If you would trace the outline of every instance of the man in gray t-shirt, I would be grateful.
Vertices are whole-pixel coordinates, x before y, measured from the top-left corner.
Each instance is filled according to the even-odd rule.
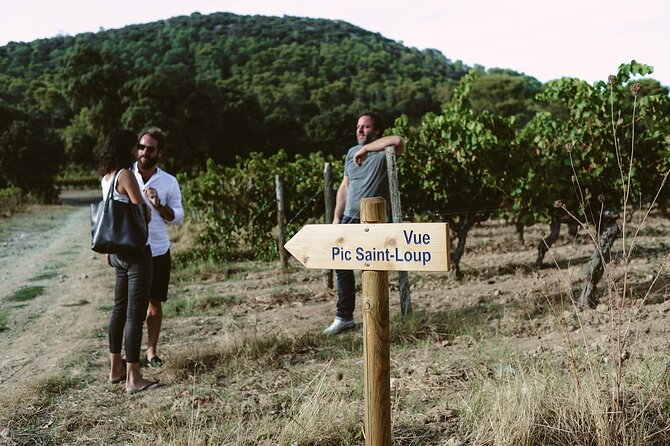
[[[390,198],[384,147],[396,145],[396,155],[401,155],[404,146],[402,138],[396,135],[381,137],[383,130],[383,124],[380,117],[376,113],[366,112],[359,116],[356,128],[357,145],[349,149],[346,157],[343,180],[337,191],[333,224],[360,223],[360,200],[367,197],[382,196],[390,205]],[[355,283],[354,272],[350,270],[336,270],[338,299],[336,317],[332,324],[324,330],[324,334],[333,335],[354,326],[353,314],[355,306]]]

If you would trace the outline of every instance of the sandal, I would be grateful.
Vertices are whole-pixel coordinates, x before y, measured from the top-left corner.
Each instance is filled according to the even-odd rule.
[[[150,359],[149,358],[145,358],[144,363],[145,366],[155,368],[162,367],[164,363],[162,359],[157,356],[155,356]]]
[[[127,381],[126,380],[126,376],[125,374],[119,378],[111,379],[108,381],[112,384],[116,384]]]
[[[126,391],[128,395],[134,395],[134,394],[142,392],[146,390],[152,390],[157,388],[160,387],[160,383],[157,381],[150,381],[143,386],[137,389],[128,390]]]

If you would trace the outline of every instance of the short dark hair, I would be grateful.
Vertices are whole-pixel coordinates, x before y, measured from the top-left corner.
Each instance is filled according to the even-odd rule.
[[[367,111],[360,114],[357,119],[359,119],[364,116],[368,116],[372,119],[374,128],[378,133],[379,137],[383,135],[385,128],[385,124],[383,118],[377,113],[371,111]]]
[[[144,135],[148,135],[157,141],[157,150],[164,150],[166,143],[166,136],[164,132],[159,128],[154,126],[155,127],[150,127],[145,129],[141,131],[139,135],[138,140],[142,138]]]
[[[129,168],[135,160],[132,151],[138,141],[136,135],[133,131],[119,128],[111,131],[106,138],[100,156],[98,174],[103,175],[122,168]]]

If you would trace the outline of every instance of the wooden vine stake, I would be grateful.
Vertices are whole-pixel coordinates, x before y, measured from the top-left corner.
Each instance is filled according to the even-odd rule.
[[[391,203],[392,223],[402,223],[402,210],[400,196],[396,157],[395,146],[392,145],[385,148],[386,154],[387,168]],[[410,292],[409,278],[407,270],[398,272],[398,286],[400,294],[401,315],[408,316],[412,313],[412,308]]]
[[[326,162],[324,166],[324,190],[325,212],[325,224],[332,224],[334,216],[334,201],[332,167],[331,163]],[[325,271],[324,280],[325,287],[329,290],[334,288],[333,269],[329,269]]]
[[[278,235],[278,247],[280,262],[279,264],[282,269],[286,269],[288,262],[288,253],[284,247],[285,243],[285,210],[283,188],[283,183],[281,178],[279,175],[275,175],[276,196],[277,204]]]

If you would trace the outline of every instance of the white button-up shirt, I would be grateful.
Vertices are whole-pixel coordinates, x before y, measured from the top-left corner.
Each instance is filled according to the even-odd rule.
[[[184,220],[184,213],[180,188],[177,179],[172,175],[158,168],[145,184],[136,164],[133,167],[133,171],[140,187],[143,192],[148,187],[155,189],[162,205],[170,206],[174,213],[174,219],[168,222],[161,217],[157,209],[153,206],[148,198],[144,196],[145,201],[152,212],[152,216],[149,226],[149,241],[153,257],[164,255],[170,247],[170,242],[168,234],[168,224],[181,224]]]

